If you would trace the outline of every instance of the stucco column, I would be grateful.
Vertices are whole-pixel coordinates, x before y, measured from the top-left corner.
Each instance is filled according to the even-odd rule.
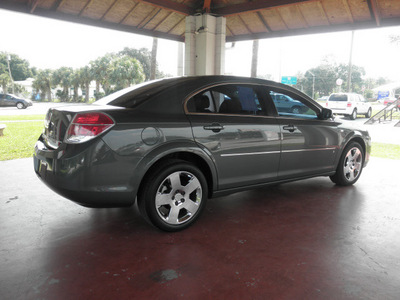
[[[185,48],[185,75],[219,75],[224,74],[225,56],[226,19],[223,17],[217,17],[206,14],[191,16],[186,17]]]

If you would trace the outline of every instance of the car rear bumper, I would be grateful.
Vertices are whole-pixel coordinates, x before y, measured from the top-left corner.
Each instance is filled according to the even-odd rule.
[[[79,149],[68,149],[69,146],[73,148],[73,145],[64,145],[55,150],[47,148],[41,136],[35,146],[35,152],[33,157],[34,165],[34,169],[38,177],[49,187],[57,193],[83,206],[90,207],[121,207],[130,206],[134,204],[136,193],[136,189],[130,182],[136,162],[132,157],[129,162],[118,156],[100,139],[81,151]]]
[[[336,108],[329,108],[332,110],[333,114],[342,115],[351,115],[353,111],[352,107],[351,109],[343,108],[344,109]]]

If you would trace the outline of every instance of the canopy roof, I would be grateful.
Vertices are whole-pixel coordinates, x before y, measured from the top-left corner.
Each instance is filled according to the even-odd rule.
[[[227,30],[226,41],[249,40],[281,36],[328,32],[400,25],[400,0],[394,0],[250,0],[105,0],[1,0],[0,8],[41,16],[130,32],[180,41],[184,41],[185,33],[185,16],[201,13],[208,13],[218,16],[226,17]]]

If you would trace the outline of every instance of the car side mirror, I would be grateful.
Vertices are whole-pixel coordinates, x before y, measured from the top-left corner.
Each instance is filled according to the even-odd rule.
[[[331,109],[323,108],[322,109],[322,110],[320,114],[319,113],[319,118],[323,120],[326,120],[332,118],[333,114]]]

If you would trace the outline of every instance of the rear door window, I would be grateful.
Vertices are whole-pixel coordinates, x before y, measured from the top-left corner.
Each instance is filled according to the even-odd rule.
[[[329,101],[339,101],[344,102],[348,101],[348,98],[346,94],[333,94],[329,97]]]
[[[257,90],[257,88],[249,85],[243,85],[231,84],[229,85],[222,85],[213,87],[205,91],[203,91],[190,98],[187,103],[187,108],[188,112],[197,113],[235,114],[246,115],[265,115],[265,110],[262,106]]]

